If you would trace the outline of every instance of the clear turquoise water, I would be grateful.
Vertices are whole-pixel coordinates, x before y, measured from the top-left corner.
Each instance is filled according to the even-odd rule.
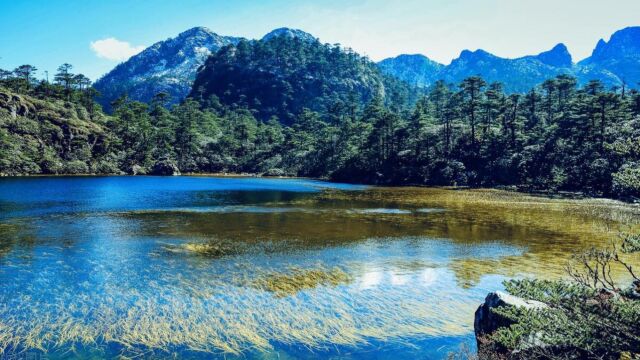
[[[324,191],[367,191],[365,187],[305,180],[185,177],[44,177],[0,179],[0,338],[19,339],[4,346],[4,354],[47,354],[47,358],[112,358],[121,355],[148,358],[212,358],[440,359],[463,344],[474,350],[473,311],[488,292],[501,287],[502,276],[486,275],[471,285],[463,283],[450,264],[464,258],[493,258],[521,253],[524,249],[493,239],[470,244],[422,234],[422,222],[447,214],[446,209],[399,209],[373,203],[320,203],[312,200]],[[288,274],[296,271],[340,269],[350,280],[334,284],[323,283],[283,295],[255,285],[266,276]],[[193,253],[183,246],[191,244],[221,244],[224,251],[204,254]],[[140,339],[160,331],[169,334],[156,349]],[[227,353],[211,339],[241,347],[241,353]],[[257,349],[248,334],[255,334],[267,343]],[[27,339],[36,339],[43,349],[29,348]],[[92,341],[84,344],[79,334],[91,334]],[[205,334],[200,338],[182,338],[180,334]],[[405,225],[406,216],[416,220]],[[345,333],[353,340],[345,344]]]

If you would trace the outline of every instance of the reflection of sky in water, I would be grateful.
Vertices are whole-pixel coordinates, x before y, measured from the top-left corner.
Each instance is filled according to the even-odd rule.
[[[313,193],[324,189],[355,190],[366,188],[361,186],[309,180],[287,179],[181,177],[98,177],[76,178],[54,177],[39,177],[37,178],[20,178],[2,179],[0,197],[0,218],[10,216],[26,216],[75,212],[120,211],[186,207],[237,204],[251,204],[294,199],[304,193]]]
[[[395,209],[382,208],[378,208],[376,209],[365,209],[353,210],[354,212],[366,214],[411,214],[411,210]]]
[[[494,241],[470,244],[454,242],[446,238],[396,234],[327,246],[257,247],[230,256],[212,257],[166,251],[167,244],[178,246],[195,240],[186,233],[165,235],[142,231],[151,219],[126,215],[128,210],[168,210],[181,212],[185,223],[193,220],[188,213],[194,209],[207,213],[252,212],[277,222],[269,226],[285,227],[296,212],[316,210],[285,205],[290,201],[302,198],[326,183],[291,180],[176,178],[102,178],[56,179],[0,180],[0,203],[13,205],[0,209],[0,216],[10,227],[2,229],[2,243],[9,251],[0,253],[0,333],[13,330],[2,325],[19,324],[25,327],[51,324],[60,319],[84,325],[86,333],[110,327],[130,336],[120,321],[130,315],[141,328],[165,324],[176,332],[213,331],[209,338],[247,340],[247,332],[266,339],[274,348],[270,353],[297,358],[331,357],[350,358],[441,358],[463,342],[473,346],[473,312],[487,292],[501,287],[502,276],[486,275],[469,287],[459,287],[459,274],[452,270],[453,265],[470,258],[493,259],[521,255],[524,248]],[[351,280],[338,285],[306,289],[287,297],[279,297],[251,285],[267,273],[286,273],[293,267],[304,269],[331,269],[336,267],[349,274]],[[416,215],[416,211],[387,211],[399,209],[368,207],[365,216],[389,215],[393,218]],[[317,338],[326,338],[330,343],[313,345],[309,351],[301,329],[317,331]],[[108,354],[117,354],[123,347],[103,343]],[[201,317],[196,321],[187,317],[189,312]],[[348,186],[335,185],[337,189],[356,190]],[[357,345],[347,345],[350,335]],[[189,356],[207,356],[189,351]],[[323,226],[321,218],[312,226]]]

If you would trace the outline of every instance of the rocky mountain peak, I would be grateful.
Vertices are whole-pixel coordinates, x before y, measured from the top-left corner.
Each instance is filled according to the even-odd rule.
[[[487,59],[496,58],[496,56],[482,49],[478,49],[473,51],[466,49],[461,52],[459,57],[455,61],[460,61],[461,60],[465,62],[473,62]]]
[[[99,100],[105,109],[109,110],[111,102],[125,93],[133,100],[147,102],[160,92],[165,92],[169,94],[173,102],[181,101],[189,92],[198,68],[202,65],[209,56],[224,46],[237,43],[241,38],[222,36],[217,34],[205,27],[194,27],[179,34],[175,37],[158,42],[116,67],[96,82],[93,86],[103,95]]]
[[[598,43],[592,55],[592,60],[599,60],[607,58],[619,57],[627,57],[631,56],[640,58],[640,27],[629,27],[618,31],[613,34],[608,42],[601,39]]]
[[[549,51],[543,52],[534,57],[543,63],[556,67],[561,67],[570,68],[573,64],[572,57],[567,48],[565,44],[559,43]]]

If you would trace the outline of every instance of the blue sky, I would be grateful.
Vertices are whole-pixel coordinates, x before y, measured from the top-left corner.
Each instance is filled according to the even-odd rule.
[[[81,72],[94,79],[108,71],[128,56],[145,47],[195,26],[205,26],[220,34],[257,38],[275,28],[284,26],[303,29],[330,43],[340,43],[377,60],[403,53],[422,53],[433,59],[447,64],[463,50],[482,48],[502,57],[516,57],[548,50],[559,42],[564,42],[577,60],[587,57],[600,37],[607,39],[614,31],[629,26],[640,25],[640,0],[410,0],[299,0],[295,1],[273,0],[254,1],[214,0],[102,0],[0,0],[0,68],[11,69],[26,62],[52,74],[60,63],[73,63],[76,72]]]

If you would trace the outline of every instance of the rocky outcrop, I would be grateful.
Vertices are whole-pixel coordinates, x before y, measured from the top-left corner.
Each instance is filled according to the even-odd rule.
[[[298,38],[299,39],[306,42],[314,42],[318,40],[316,37],[308,33],[298,29],[294,29],[283,27],[285,28],[279,28],[272,31],[265,35],[261,40],[269,40],[276,37]]]
[[[131,167],[130,174],[135,176],[136,175],[146,175],[147,173],[146,169],[145,168],[141,166],[136,164]]]
[[[151,170],[150,175],[163,176],[175,176],[180,175],[180,171],[176,163],[170,160],[160,160],[155,164]]]
[[[498,349],[490,338],[490,335],[500,328],[511,326],[513,323],[510,319],[506,318],[495,312],[493,310],[500,307],[514,307],[530,309],[544,309],[549,306],[541,302],[519,298],[500,291],[496,291],[487,295],[484,303],[479,306],[475,313],[474,327],[478,348],[478,354],[481,359],[509,358],[508,349]],[[537,339],[530,339],[531,346],[542,346],[543,344]]]
[[[19,116],[29,116],[35,114],[35,106],[21,96],[0,90],[0,108],[3,108],[9,111],[11,117],[15,119]]]
[[[0,174],[14,176],[36,174],[84,174],[94,172],[104,173],[104,162],[97,163],[92,161],[99,157],[108,137],[105,130],[106,118],[99,112],[90,113],[83,104],[67,101],[53,97],[40,98],[15,92],[6,88],[0,87],[0,134],[3,151],[0,151]],[[95,169],[89,166],[89,156],[93,163],[97,164]]]

